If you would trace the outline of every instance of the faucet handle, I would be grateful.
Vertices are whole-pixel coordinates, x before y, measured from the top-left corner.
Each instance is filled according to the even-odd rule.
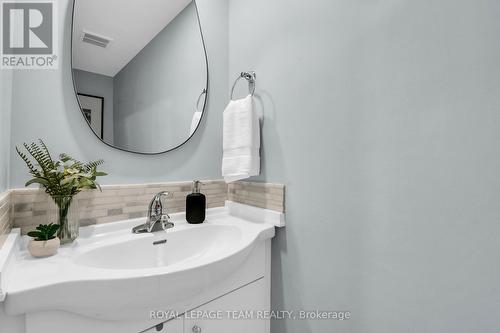
[[[149,220],[161,218],[161,217],[164,213],[163,212],[163,205],[161,201],[162,196],[168,197],[172,194],[171,193],[167,191],[163,191],[156,194],[150,203],[148,213],[148,218]]]
[[[155,217],[161,215],[163,208],[163,204],[162,206],[161,200],[159,196],[156,196],[153,200],[150,206],[150,215],[151,217]]]

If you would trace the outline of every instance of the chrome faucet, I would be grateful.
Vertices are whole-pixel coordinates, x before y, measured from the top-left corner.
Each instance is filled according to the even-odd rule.
[[[163,230],[165,231],[175,226],[171,221],[170,223],[170,217],[167,213],[163,211],[163,206],[161,200],[163,196],[167,197],[170,193],[166,191],[157,193],[149,204],[148,213],[146,223],[140,225],[133,228],[132,231],[134,233],[150,233]]]

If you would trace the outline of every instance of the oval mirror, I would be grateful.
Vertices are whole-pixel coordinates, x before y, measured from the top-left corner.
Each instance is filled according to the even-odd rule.
[[[196,130],[203,115],[207,96],[208,66],[204,41],[195,1],[181,0],[74,0],[72,38],[72,67],[74,88],[84,121],[99,139],[110,146],[133,153],[156,154],[172,150],[186,143]]]

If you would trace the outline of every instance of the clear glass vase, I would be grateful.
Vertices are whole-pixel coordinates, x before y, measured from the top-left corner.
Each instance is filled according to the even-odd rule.
[[[56,223],[60,225],[58,232],[58,236],[60,240],[61,244],[67,244],[73,242],[79,235],[79,217],[77,203],[73,196],[53,196],[51,199],[52,203],[49,215],[49,223]]]

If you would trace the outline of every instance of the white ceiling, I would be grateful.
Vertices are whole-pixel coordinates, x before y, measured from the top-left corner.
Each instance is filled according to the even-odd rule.
[[[75,0],[75,12],[73,36],[73,68],[113,77],[141,51],[161,30],[189,4],[192,0]],[[83,31],[113,39],[106,49],[82,42]]]

